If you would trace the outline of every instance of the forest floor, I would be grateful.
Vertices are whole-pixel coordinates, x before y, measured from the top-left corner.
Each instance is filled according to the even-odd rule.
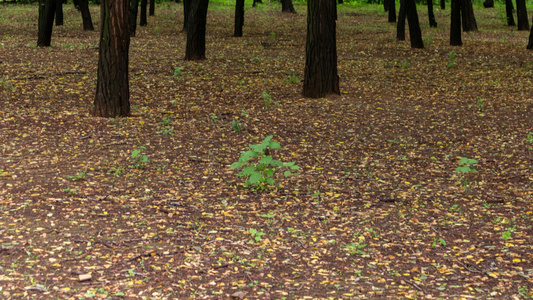
[[[186,34],[182,33],[182,4],[164,3],[131,40],[130,67],[132,117],[108,119],[92,117],[90,113],[95,90],[99,32],[82,32],[80,15],[68,4],[64,26],[54,28],[51,48],[36,48],[37,5],[1,5],[0,16],[0,292],[1,299],[229,299],[529,299],[533,297],[533,53],[525,49],[529,33],[505,26],[504,8],[476,9],[480,32],[463,33],[463,47],[449,47],[449,10],[435,9],[439,28],[428,28],[425,6],[418,7],[426,49],[410,49],[409,41],[396,41],[395,24],[389,24],[380,6],[338,7],[338,46],[341,96],[313,100],[301,97],[305,47],[305,5],[296,5],[299,14],[284,14],[276,4],[247,9],[243,38],[233,38],[233,5],[211,5],[208,17],[207,59],[200,62],[183,61]],[[274,158],[299,165],[299,176],[278,179],[275,186],[260,190],[243,187],[244,179],[229,167],[250,144],[258,144],[270,134],[282,147],[272,151]],[[98,29],[99,7],[91,6],[93,20]],[[475,159],[459,170],[461,158]]]

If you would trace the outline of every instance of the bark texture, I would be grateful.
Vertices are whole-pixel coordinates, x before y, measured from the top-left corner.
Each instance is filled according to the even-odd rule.
[[[63,4],[63,0],[56,0],[55,15],[55,25],[58,26],[62,26],[64,23]]]
[[[460,46],[462,45],[461,32],[461,8],[462,0],[452,0],[451,3],[451,14],[450,37],[450,45],[455,46]]]
[[[336,1],[332,0],[308,0],[307,5],[308,9],[307,20],[306,59],[304,74],[304,81],[302,95],[306,97],[316,98],[323,97],[329,94],[340,94],[339,81],[337,70],[336,35],[336,26],[337,14]]]
[[[397,22],[396,21],[396,7],[395,5],[396,1],[394,0],[385,0],[389,2],[388,7],[388,22],[393,23]]]
[[[427,0],[427,4],[428,12],[429,23],[430,27],[437,27],[437,23],[435,17],[433,9],[433,0]]]
[[[514,7],[513,6],[512,0],[505,0],[506,14],[507,18],[507,22],[508,26],[516,26],[516,25],[513,14]]]
[[[483,2],[484,7],[487,8],[493,8],[494,6],[494,0],[485,0],[487,1]]]
[[[95,29],[94,28],[89,8],[88,4],[88,0],[79,0],[78,2],[78,6],[81,13],[83,25],[83,30],[89,31],[93,31]]]
[[[296,13],[295,9],[294,8],[292,0],[281,0],[282,8],[282,12],[292,13]]]
[[[200,60],[205,59],[205,39],[206,31],[207,13],[209,0],[192,0],[190,4],[187,27],[187,36],[185,60]]]
[[[155,0],[150,0],[149,11],[149,16],[154,16],[155,14]]]
[[[424,48],[421,32],[418,15],[417,13],[415,0],[405,0],[407,17],[409,28],[409,32],[410,38],[411,48]]]
[[[129,90],[128,65],[129,61],[129,47],[130,41],[128,24],[129,14],[129,0],[104,0],[101,4],[101,28],[96,93],[94,103],[94,108],[93,115],[100,117],[107,117],[128,116],[130,113]]]
[[[38,31],[38,35],[37,46],[42,47],[49,47],[51,44],[51,39],[54,21],[55,12],[56,0],[39,0],[39,10]]]
[[[529,30],[529,24],[527,14],[526,4],[525,0],[516,0],[517,23],[517,25],[518,31],[522,31]]]
[[[442,10],[444,10],[446,5],[445,4],[445,0],[440,0],[440,6]]]
[[[189,14],[191,3],[192,0],[183,0],[183,9],[184,19],[183,28],[182,30],[186,32],[187,30]]]
[[[137,20],[138,12],[139,0],[130,0],[129,9],[129,29],[130,37],[135,37],[136,35]]]
[[[142,26],[147,26],[147,0],[141,0],[141,4],[140,2],[141,8],[140,17],[140,21],[139,25]]]
[[[405,39],[405,30],[406,12],[405,1],[407,0],[400,0],[400,5],[398,17],[397,30],[397,40],[402,41],[406,40]]]
[[[528,41],[527,49],[532,50],[533,50],[533,27],[530,32],[530,33]]]
[[[471,0],[461,0],[461,12],[463,31],[467,32],[472,31],[477,31],[478,29],[476,20],[474,14],[472,2]]]
[[[235,21],[234,36],[237,37],[242,37],[243,35],[244,15],[244,5],[245,1],[243,0],[236,0],[235,13],[235,18],[234,23]]]

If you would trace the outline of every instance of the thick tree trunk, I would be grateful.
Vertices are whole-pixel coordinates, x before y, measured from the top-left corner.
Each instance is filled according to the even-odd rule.
[[[337,71],[336,30],[337,10],[335,1],[327,0],[307,0],[308,9],[307,22],[306,55],[306,60],[304,74],[304,81],[302,95],[306,97],[316,98],[323,97],[329,94],[340,94],[339,83],[339,79]]]
[[[58,26],[62,26],[64,23],[63,4],[63,0],[56,0],[55,15],[55,25]]]
[[[424,48],[419,21],[418,15],[417,13],[415,0],[405,0],[407,17],[409,28],[410,42],[412,48]]]
[[[450,37],[450,45],[455,46],[460,46],[462,45],[461,32],[461,10],[462,0],[452,0],[451,3],[451,14]]]
[[[142,26],[147,26],[147,0],[141,0],[141,4],[140,21],[139,25]]]
[[[93,31],[95,29],[94,28],[89,8],[88,4],[88,0],[79,0],[78,3],[82,18],[83,24],[83,30],[89,31]]]
[[[493,8],[494,6],[494,0],[487,0],[483,2],[484,7],[487,8]]]
[[[389,9],[390,1],[388,0],[383,0],[383,7],[385,12],[389,11]]]
[[[526,4],[525,0],[516,0],[517,23],[517,25],[518,31],[522,31],[529,30],[529,24],[527,14]]]
[[[474,14],[472,2],[471,0],[460,0],[462,1],[461,6],[461,12],[463,31],[467,32],[472,31],[478,31],[477,24]]]
[[[183,9],[184,19],[183,28],[182,30],[186,32],[187,30],[189,14],[191,3],[192,0],[183,0]]]
[[[56,0],[39,0],[39,10],[38,31],[38,35],[37,46],[42,47],[49,47],[51,44],[51,39],[54,21],[55,9],[56,4]]]
[[[531,29],[528,41],[527,49],[532,50],[533,50],[533,26],[532,29]]]
[[[282,8],[282,12],[292,13],[296,13],[295,9],[294,8],[292,0],[281,0]]]
[[[101,4],[101,29],[96,93],[94,103],[94,108],[93,115],[100,117],[107,117],[128,116],[130,113],[129,90],[128,65],[129,59],[128,53],[130,40],[128,24],[129,12],[129,0],[104,0]]]
[[[396,21],[396,9],[395,5],[396,1],[394,0],[384,0],[389,2],[388,7],[388,22],[393,23],[397,22]]]
[[[437,23],[435,17],[433,9],[433,0],[427,0],[428,13],[429,23],[430,27],[437,27]]]
[[[130,37],[135,37],[136,35],[136,29],[138,12],[139,0],[130,0],[129,9],[129,29]]]
[[[508,26],[516,26],[516,24],[514,20],[513,12],[514,8],[513,5],[512,0],[505,0],[506,11],[507,21]]]
[[[187,29],[187,36],[185,60],[200,60],[205,59],[205,42],[207,15],[209,0],[192,0],[190,5]]]
[[[236,0],[235,13],[235,18],[234,23],[235,21],[234,36],[237,37],[242,37],[243,35],[244,15],[244,5],[245,1],[243,0]]]
[[[440,0],[440,6],[443,11],[445,8],[445,0]]]
[[[398,17],[397,30],[397,40],[402,41],[406,40],[405,39],[405,28],[406,12],[405,1],[407,0],[400,0],[400,5]]]
[[[150,0],[149,11],[149,16],[154,16],[155,14],[155,0]]]

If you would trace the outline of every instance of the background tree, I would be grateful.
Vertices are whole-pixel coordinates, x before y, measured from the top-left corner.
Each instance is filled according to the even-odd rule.
[[[437,27],[437,23],[435,17],[433,9],[433,0],[427,0],[427,4],[428,12],[429,23],[430,27]]]
[[[55,25],[57,26],[61,26],[64,24],[64,20],[63,7],[64,0],[56,0],[55,17]]]
[[[187,38],[185,60],[198,60],[205,59],[205,42],[207,15],[209,0],[192,0],[190,4],[187,27]]]
[[[56,0],[39,0],[39,8],[38,31],[38,35],[37,46],[42,47],[49,47],[51,44],[51,39],[54,21],[55,9],[56,4]]]
[[[512,0],[505,0],[506,14],[507,18],[507,22],[508,26],[515,26],[516,24],[514,20],[513,12],[514,8],[513,5]]]
[[[400,0],[400,6],[398,15],[397,32],[397,40],[401,41],[405,40],[405,25],[406,15],[405,4],[405,0]]]
[[[149,11],[149,16],[154,16],[155,14],[155,0],[150,0]]]
[[[281,0],[282,8],[282,12],[295,13],[296,13],[295,9],[294,8],[292,0]]]
[[[445,0],[440,0],[440,5],[442,10],[446,9],[445,8]]]
[[[88,0],[78,0],[77,3],[77,8],[78,6],[81,13],[83,25],[83,30],[89,31],[93,31],[95,29],[94,28],[89,8],[88,4]]]
[[[188,22],[190,6],[192,0],[183,0],[183,10],[184,18],[183,27],[183,31],[187,31]]]
[[[461,10],[462,0],[452,0],[451,3],[451,14],[450,37],[450,45],[455,46],[461,46],[462,44],[461,33]]]
[[[467,32],[472,31],[478,31],[477,24],[474,14],[472,2],[471,0],[462,0],[461,7],[461,15],[462,21],[463,31]]]
[[[527,49],[532,50],[533,50],[533,26],[532,29],[531,29],[528,41]]]
[[[101,28],[96,93],[94,103],[94,108],[93,115],[100,117],[107,117],[128,116],[130,113],[129,90],[128,65],[129,63],[129,47],[130,41],[128,20],[129,16],[129,0],[104,0],[101,4]]]
[[[518,30],[521,31],[529,30],[529,24],[527,14],[526,4],[525,0],[516,0],[517,23]]]
[[[384,0],[388,2],[389,2],[387,6],[388,12],[388,22],[393,23],[397,22],[396,21],[396,7],[395,5],[396,1],[394,0]]]
[[[130,0],[129,9],[129,29],[130,37],[135,37],[136,33],[136,29],[138,12],[139,0]]]
[[[244,5],[245,1],[243,0],[236,0],[235,13],[235,21],[234,36],[237,37],[242,37],[243,33],[244,17]]]
[[[141,0],[140,4],[141,8],[140,13],[140,21],[139,25],[142,26],[147,26],[147,0]]]
[[[483,6],[486,8],[493,8],[494,6],[494,0],[487,0],[483,2]]]
[[[339,81],[337,70],[336,29],[337,12],[336,1],[332,0],[307,0],[307,7],[308,10],[307,19],[306,58],[304,74],[304,81],[302,95],[306,97],[316,98],[323,97],[329,94],[340,94]]]
[[[407,18],[408,23],[409,27],[410,43],[412,48],[424,48],[423,44],[421,32],[418,15],[416,9],[416,5],[415,0],[400,0],[400,10],[398,18],[397,31],[397,40],[405,40],[405,19]]]

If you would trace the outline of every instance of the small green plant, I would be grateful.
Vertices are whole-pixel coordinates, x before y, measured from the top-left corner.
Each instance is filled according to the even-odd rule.
[[[69,196],[70,195],[74,195],[77,194],[78,189],[77,191],[77,189],[72,189],[69,187],[65,188],[61,191],[67,192]]]
[[[231,127],[233,131],[238,133],[242,132],[242,128],[243,129],[241,124],[240,123],[237,119],[234,119],[231,123]]]
[[[266,111],[268,109],[273,102],[272,98],[270,94],[266,92],[265,92],[261,94],[263,101],[263,107]]]
[[[276,39],[276,37],[275,32],[270,32],[270,38],[269,40],[270,44],[271,44],[275,43]]]
[[[217,123],[218,121],[218,117],[216,115],[212,114],[209,116],[211,122],[213,123]]]
[[[180,78],[182,75],[183,77],[184,71],[183,72],[184,67],[182,66],[177,66],[179,67],[174,67],[174,72],[172,76],[172,77],[176,78]]]
[[[367,244],[363,244],[357,243],[352,242],[346,246],[346,250],[352,255],[357,255],[366,256],[366,252],[360,249],[366,248]]]
[[[517,229],[517,225],[515,225],[512,227],[507,228],[507,230],[502,233],[502,239],[504,239],[504,241],[511,239],[512,233],[513,231],[514,233]]]
[[[485,103],[483,99],[482,98],[478,98],[480,99],[477,99],[476,103],[478,108],[478,110],[480,113],[484,111],[485,107]]]
[[[404,60],[403,65],[402,63],[401,69],[406,69],[410,67],[408,66],[410,66],[408,61],[406,60]]]
[[[456,67],[455,60],[456,56],[454,51],[453,50],[449,52],[449,59],[447,64],[447,68],[450,69],[454,68]]]
[[[533,144],[533,132],[529,132],[526,138],[526,144],[530,144],[529,145]]]
[[[444,239],[442,238],[436,239],[434,236],[433,241],[431,246],[434,247],[436,247],[437,244],[440,244],[442,246],[446,246],[446,243]]]
[[[165,127],[161,128],[161,130],[157,132],[157,134],[166,135],[174,135],[173,130],[175,129],[172,127]]]
[[[288,78],[286,80],[287,83],[291,84],[295,84],[299,82],[299,78],[298,77],[295,73],[291,72],[290,74],[289,72]]]
[[[172,122],[173,121],[169,118],[165,118],[159,123],[161,127],[166,126],[170,126]]]
[[[112,166],[107,172],[107,174],[112,174],[116,176],[120,176],[125,171],[123,167],[119,167],[121,168],[114,166]]]
[[[429,33],[424,36],[423,41],[424,45],[429,46],[433,44],[434,43],[433,41],[434,33]]]
[[[469,159],[465,157],[461,157],[459,164],[460,165],[456,168],[455,173],[462,174],[463,179],[462,177],[463,185],[464,187],[468,187],[471,183],[471,179],[470,174],[473,173],[477,173],[477,170],[472,168],[473,165],[478,163],[478,161],[474,159]]]
[[[261,231],[259,231],[255,229],[249,229],[249,232],[253,239],[253,240],[248,243],[254,244],[252,243],[257,243],[261,242],[262,238],[262,237],[265,233]]]
[[[289,168],[284,171],[284,176],[288,177],[292,175],[292,171],[298,170],[300,168],[293,162],[283,162],[279,160],[274,160],[270,152],[272,150],[281,148],[280,144],[271,140],[274,136],[270,135],[265,138],[261,143],[262,144],[249,145],[251,150],[246,151],[241,154],[239,160],[231,165],[230,168],[235,169],[243,167],[245,168],[237,175],[240,177],[246,177],[245,188],[254,185],[264,190],[268,185],[275,185],[274,175],[275,171],[282,167]],[[256,162],[252,161],[252,158],[258,158]]]
[[[143,169],[144,168],[146,163],[149,161],[148,157],[144,152],[145,148],[144,146],[140,146],[133,150],[131,154],[131,155],[135,168],[139,169]]]
[[[533,299],[533,295],[529,292],[529,290],[527,286],[523,286],[519,288],[518,289],[518,293],[522,298],[527,299]]]
[[[71,181],[81,181],[85,180],[85,175],[87,171],[88,170],[85,170],[78,172],[78,174],[73,176],[67,176],[67,178]]]

